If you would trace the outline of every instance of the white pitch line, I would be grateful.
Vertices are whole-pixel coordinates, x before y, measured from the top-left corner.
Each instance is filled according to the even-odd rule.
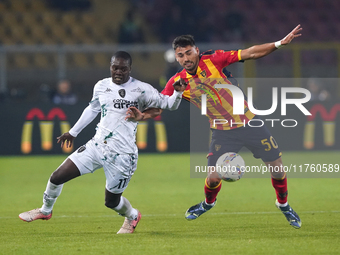
[[[214,213],[212,212],[208,214],[211,215],[247,215],[266,214],[279,214],[282,212],[278,211],[276,212],[270,211],[268,212],[226,212]],[[116,217],[120,217],[122,216],[112,214],[114,215],[101,215],[97,216],[81,215],[74,216],[70,215],[65,215],[53,216],[53,218],[90,218],[88,217],[95,218]],[[143,214],[143,217],[181,217],[185,214]],[[340,211],[299,211],[299,214],[310,214],[317,213],[315,214],[324,213],[340,213]],[[0,219],[13,219],[18,217],[0,217]]]

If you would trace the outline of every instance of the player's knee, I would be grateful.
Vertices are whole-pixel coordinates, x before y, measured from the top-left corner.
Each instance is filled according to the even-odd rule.
[[[285,173],[281,158],[280,158],[276,160],[271,162],[265,162],[265,163],[269,170],[271,174],[271,177],[275,179],[283,179],[285,177],[286,173]]]
[[[281,171],[279,172],[271,172],[271,177],[278,180],[284,179],[286,175],[286,174],[283,170],[281,173]]]
[[[221,179],[217,178],[209,178],[208,180],[207,178],[207,183],[210,188],[212,188],[217,187],[220,183]]]
[[[64,162],[58,168],[58,169],[53,172],[50,178],[50,181],[54,184],[58,185],[63,184],[68,181],[81,175],[79,170],[77,167],[71,160],[68,159]]]
[[[54,171],[51,176],[50,178],[50,182],[56,185],[59,185],[64,183],[59,173],[57,172],[59,171]]]

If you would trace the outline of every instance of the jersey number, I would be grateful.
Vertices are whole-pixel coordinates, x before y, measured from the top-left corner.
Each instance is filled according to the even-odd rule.
[[[262,145],[264,145],[268,148],[265,148],[265,151],[268,151],[272,149],[272,147],[276,149],[278,148],[278,146],[275,140],[271,135],[269,141],[267,140],[269,139],[265,139],[261,140]]]
[[[125,179],[119,179],[119,183],[117,188],[119,189],[124,188],[127,184],[127,182],[128,178],[123,178]]]

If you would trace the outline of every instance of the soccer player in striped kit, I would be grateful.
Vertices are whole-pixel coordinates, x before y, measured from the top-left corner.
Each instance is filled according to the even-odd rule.
[[[261,158],[268,167],[282,169],[278,172],[272,171],[271,176],[272,184],[275,190],[277,199],[275,204],[285,216],[290,225],[296,228],[301,228],[301,221],[298,215],[290,206],[287,201],[288,192],[286,175],[282,168],[281,152],[277,144],[267,128],[265,126],[253,128],[246,125],[250,120],[257,118],[248,108],[247,101],[244,99],[244,115],[233,115],[233,98],[231,93],[222,88],[218,90],[219,98],[208,98],[207,103],[207,116],[211,124],[212,136],[208,157],[208,166],[215,166],[218,158],[223,154],[227,152],[237,152],[243,147],[247,147],[253,154],[255,158]],[[290,43],[293,39],[300,36],[301,28],[299,24],[285,37],[280,41],[253,46],[244,50],[232,51],[217,50],[201,53],[195,43],[194,38],[190,35],[183,35],[176,38],[173,42],[173,48],[175,52],[176,59],[183,68],[170,79],[162,93],[170,96],[173,92],[173,83],[180,82],[188,85],[183,94],[183,98],[187,99],[196,106],[201,107],[201,97],[199,91],[199,86],[203,84],[197,81],[211,79],[223,79],[226,83],[238,86],[237,82],[225,68],[227,66],[236,62],[261,58],[273,52],[279,48]],[[216,198],[221,188],[221,179],[214,173],[209,173],[204,185],[205,197],[204,201],[189,208],[185,215],[186,219],[193,221],[216,205]],[[158,116],[162,111],[158,109],[150,109],[143,113],[132,107],[129,112],[129,116],[133,116],[136,119],[153,117]],[[213,125],[215,119],[224,119],[229,121],[221,125]],[[213,84],[210,84],[206,89],[214,91]],[[219,103],[215,103],[218,99]]]

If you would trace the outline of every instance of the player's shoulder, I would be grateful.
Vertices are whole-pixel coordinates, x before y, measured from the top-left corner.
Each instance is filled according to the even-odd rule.
[[[206,51],[200,54],[201,57],[207,56],[211,56],[211,55],[215,54],[216,51],[212,50],[207,50],[209,51]]]
[[[135,88],[139,88],[141,90],[147,90],[152,88],[154,87],[150,84],[146,82],[144,82],[135,78],[131,77],[131,80],[129,85]]]
[[[202,53],[200,58],[202,62],[203,61],[209,59],[215,63],[218,63],[222,61],[223,64],[226,59],[230,59],[239,58],[239,54],[238,50],[222,50],[218,49],[220,50],[210,50],[203,53]]]
[[[111,78],[106,78],[99,80],[95,85],[95,87],[106,86],[110,84],[111,82]]]
[[[180,78],[186,78],[187,74],[186,70],[184,68],[180,68],[169,80],[174,81]]]
[[[236,52],[238,51],[228,50],[222,50],[218,49],[220,50],[209,50],[202,53],[201,52],[201,57],[208,57],[224,54],[232,52]]]
[[[107,88],[110,84],[111,80],[111,78],[106,78],[99,80],[94,86],[94,90],[97,91],[99,91],[103,89],[103,88]]]
[[[223,52],[222,50],[210,50],[206,51],[200,54],[200,60],[203,61],[209,59],[213,60],[214,59],[220,59],[221,56]]]
[[[234,54],[238,52],[238,50],[223,50],[220,49],[216,50],[209,50],[202,53],[201,54],[202,57],[207,56],[217,55],[226,54]]]

